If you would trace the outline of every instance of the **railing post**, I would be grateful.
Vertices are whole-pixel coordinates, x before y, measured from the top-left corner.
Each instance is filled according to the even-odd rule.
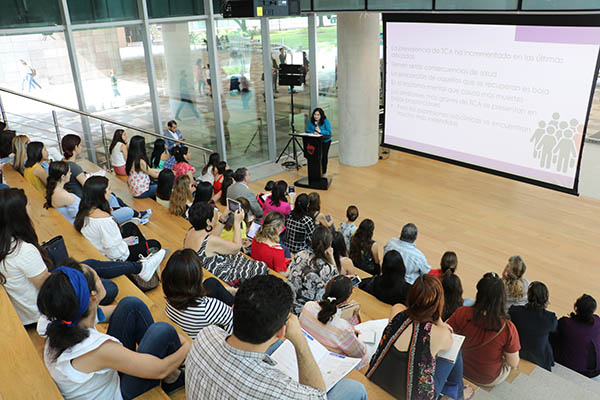
[[[52,115],[54,123],[55,130],[57,138],[58,146],[60,150],[61,148],[61,142],[60,129],[57,114],[55,110],[52,110]]]
[[[3,105],[1,95],[0,97],[0,112],[2,116],[2,121],[5,123],[7,123],[7,119],[4,107]]]
[[[102,140],[105,152],[105,154],[107,169],[110,170],[112,169],[111,161],[110,160],[109,147],[107,146],[106,135],[105,125],[104,122],[101,122],[101,130]]]

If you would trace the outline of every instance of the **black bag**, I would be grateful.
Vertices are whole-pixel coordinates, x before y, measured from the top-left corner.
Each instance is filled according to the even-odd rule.
[[[41,244],[41,248],[45,249],[50,259],[56,267],[60,266],[65,259],[69,257],[68,254],[64,239],[62,236],[57,236]]]

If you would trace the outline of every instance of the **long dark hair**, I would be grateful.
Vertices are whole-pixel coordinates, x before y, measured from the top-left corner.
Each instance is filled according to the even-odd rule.
[[[505,287],[502,279],[496,273],[486,273],[482,279],[477,283],[477,291],[476,300],[474,306],[473,322],[480,325],[487,330],[497,331],[501,328],[504,321],[511,318],[505,313],[506,305],[506,296]]]
[[[12,141],[16,135],[15,131],[4,131],[0,128],[0,158],[4,158],[9,156],[14,151],[13,148]]]
[[[458,260],[456,253],[452,251],[446,251],[442,256],[440,263],[441,272],[444,275],[454,274],[456,270],[457,266]]]
[[[170,169],[166,168],[161,170],[158,177],[157,189],[156,194],[157,198],[167,201],[170,199],[171,193],[174,185],[175,179],[174,172]]]
[[[326,324],[333,318],[337,311],[337,306],[346,301],[352,293],[353,285],[350,279],[343,275],[338,275],[331,280],[326,284],[325,291],[322,299],[318,303],[321,308],[317,317],[321,323]]]
[[[51,321],[71,321],[76,317],[78,312],[79,302],[69,278],[63,271],[51,273],[42,285],[39,292],[37,300],[37,306],[40,312],[44,315]],[[76,324],[69,326],[63,323],[51,323],[47,329],[48,344],[51,351],[52,359],[55,360],[66,350],[85,340],[89,335],[89,330],[81,327]],[[81,265],[71,259],[67,259],[61,263],[70,268],[76,269],[83,274],[86,279],[90,293],[97,290],[95,276],[91,271],[82,269]],[[87,317],[92,310],[89,307],[88,310],[79,319]]]
[[[315,214],[320,211],[321,206],[320,201],[320,197],[319,193],[315,192],[311,192],[308,196],[309,200],[308,212],[311,217],[314,217]]]
[[[126,164],[126,173],[129,175],[132,171],[133,166],[136,172],[141,170],[140,161],[143,159],[147,166],[150,166],[146,152],[145,141],[145,137],[138,135],[134,135],[130,140],[127,157]]]
[[[150,159],[150,167],[153,168],[159,168],[159,162],[160,164],[162,154],[165,152],[165,144],[166,144],[165,140],[161,139],[162,138],[157,138],[154,143],[153,151],[152,151]]]
[[[396,286],[405,282],[406,268],[401,254],[395,250],[391,250],[386,252],[383,258],[382,265],[382,273],[381,286],[385,288],[391,288]]]
[[[213,195],[214,190],[212,185],[208,182],[202,181],[197,185],[194,197],[194,204],[201,202],[209,202]]]
[[[81,139],[79,136],[72,134],[67,134],[62,138],[61,143],[61,147],[63,151],[63,154],[66,159],[70,158],[74,155],[74,151],[77,146],[81,143]]]
[[[220,196],[219,202],[223,205],[227,205],[227,193],[228,189],[234,182],[233,175],[233,171],[229,169],[230,170],[226,170],[224,176],[221,187],[221,198]]]
[[[54,161],[50,163],[46,187],[46,201],[43,207],[47,209],[52,207],[52,197],[58,183],[62,177],[66,175],[69,171],[69,166],[67,162],[61,161]]]
[[[202,174],[203,175],[207,173],[210,167],[217,169],[220,161],[220,154],[215,152],[210,155],[207,163],[203,168],[201,172]]]
[[[35,142],[30,142],[27,146],[27,159],[24,164],[25,168],[29,168],[33,166],[41,161],[43,157],[42,153],[44,148],[44,143],[37,141],[33,141]]]
[[[85,218],[88,217],[92,209],[96,208],[110,214],[110,207],[105,197],[106,190],[109,182],[107,178],[102,176],[92,176],[86,180],[83,189],[83,193],[78,212],[75,219],[74,224],[75,229],[80,232],[85,222]]]
[[[460,279],[457,275],[452,274],[448,274],[443,276],[442,280],[442,284],[444,291],[444,300],[445,298],[444,309],[442,314],[442,318],[445,322],[457,309],[463,305],[463,290],[462,285]]]
[[[350,243],[349,257],[350,257],[356,266],[362,265],[363,261],[363,253],[371,252],[373,244],[373,240],[372,240],[374,229],[374,222],[370,219],[364,219],[360,224],[353,236]]]
[[[182,162],[186,163],[190,164],[189,163],[185,157],[185,155],[187,155],[189,151],[188,147],[184,146],[175,146],[171,151],[172,155],[177,163]]]
[[[317,264],[317,260],[322,260],[328,263],[328,261],[325,253],[327,249],[331,246],[332,242],[332,233],[330,229],[319,224],[315,229],[312,236],[311,242],[311,246],[313,251],[313,255],[310,261],[306,267],[305,272],[318,270],[320,268]]]
[[[309,208],[309,197],[306,193],[301,193],[296,197],[294,205],[294,209],[290,212],[289,218],[296,220],[300,220],[305,216],[309,216],[308,206]]]
[[[191,249],[182,249],[174,252],[168,261],[162,273],[162,286],[167,302],[173,307],[179,310],[183,311],[190,307],[196,306],[200,303],[200,299],[208,294],[203,285],[203,268],[202,261],[196,252]]]
[[[287,202],[286,194],[287,192],[288,186],[286,182],[282,180],[276,182],[272,189],[272,193],[269,200],[274,206],[279,207],[282,202]]]
[[[0,267],[7,256],[15,251],[21,242],[25,242],[35,246],[40,252],[47,267],[51,270],[52,264],[45,252],[39,245],[38,238],[32,223],[26,211],[27,197],[22,189],[12,188],[0,190]],[[6,278],[0,271],[0,284],[6,283]]]
[[[311,115],[311,119],[310,119],[313,125],[316,125],[316,121],[314,117],[315,112],[317,112],[318,111],[320,113],[321,117],[319,121],[319,125],[323,125],[325,120],[327,119],[327,118],[322,108],[317,107],[317,108],[314,109]]]
[[[597,302],[591,295],[584,294],[576,301],[575,306],[577,311],[570,314],[571,318],[577,321],[590,325],[594,324],[594,313],[597,307]]]
[[[342,273],[341,257],[347,257],[347,250],[343,234],[338,231],[333,233],[332,246],[334,254],[334,258],[338,272],[338,273]]]
[[[115,146],[119,143],[126,144],[126,143],[122,136],[125,132],[125,130],[121,129],[116,129],[113,135],[113,137],[111,143],[109,147],[109,153],[113,154],[112,153],[112,152]]]

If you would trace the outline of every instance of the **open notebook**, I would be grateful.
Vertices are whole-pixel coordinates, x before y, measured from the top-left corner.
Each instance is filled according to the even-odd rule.
[[[445,359],[451,362],[455,362],[459,351],[460,350],[465,339],[465,336],[460,335],[452,333],[453,341],[453,345],[447,350],[438,352],[437,356]]]
[[[330,352],[309,334],[303,331],[314,358],[321,371],[327,390],[328,391],[358,365],[361,359],[357,358],[352,358],[342,355]],[[288,339],[276,349],[271,356],[277,363],[276,367],[294,380],[299,381],[297,361],[295,349],[292,343]]]

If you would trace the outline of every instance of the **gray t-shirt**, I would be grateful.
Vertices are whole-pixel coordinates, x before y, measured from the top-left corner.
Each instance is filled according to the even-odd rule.
[[[83,195],[83,189],[81,185],[77,180],[77,178],[80,174],[84,173],[83,169],[77,164],[71,161],[67,161],[70,168],[71,176],[70,180],[65,184],[64,189],[76,195],[81,199]]]

